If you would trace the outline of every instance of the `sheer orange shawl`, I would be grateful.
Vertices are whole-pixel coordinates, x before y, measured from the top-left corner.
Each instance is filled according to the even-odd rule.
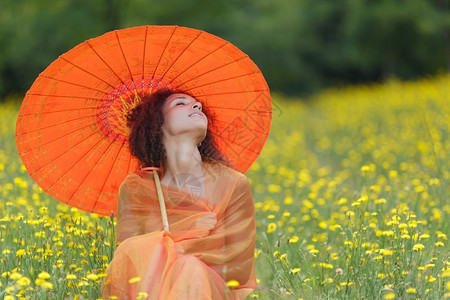
[[[148,299],[243,299],[257,286],[254,271],[254,251],[256,234],[252,193],[247,176],[221,164],[203,161],[202,164],[205,176],[203,195],[162,184],[162,188],[170,227],[170,232],[163,229],[155,182],[152,175],[139,172],[128,174],[120,188],[117,214],[116,241],[120,243],[107,270],[102,289],[102,295],[105,300],[115,295],[119,299],[132,299],[148,295]],[[232,280],[240,284],[236,287],[227,287],[226,283]]]

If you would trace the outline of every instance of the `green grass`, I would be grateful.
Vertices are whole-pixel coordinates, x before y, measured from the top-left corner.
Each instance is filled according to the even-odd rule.
[[[449,174],[450,88],[448,75],[431,79],[407,83],[393,81],[382,85],[353,87],[324,91],[307,104],[275,96],[273,122],[269,138],[258,160],[246,174],[251,181],[255,204],[257,224],[256,272],[259,282],[258,288],[250,297],[266,299],[436,299],[450,297],[450,250],[448,238],[450,233]],[[85,213],[61,204],[41,191],[27,174],[16,152],[14,134],[15,120],[19,106],[10,102],[0,104],[0,298],[100,298],[100,284],[103,273],[112,255],[113,220]]]

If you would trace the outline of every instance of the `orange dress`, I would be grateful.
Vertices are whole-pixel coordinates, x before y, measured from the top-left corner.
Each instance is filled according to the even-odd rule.
[[[107,269],[102,288],[103,299],[108,299],[115,295],[119,299],[136,299],[141,291],[150,299],[243,299],[257,286],[254,271],[254,251],[256,234],[252,193],[247,176],[221,164],[202,161],[205,176],[204,185],[200,191],[189,191],[161,184],[167,210],[170,232],[163,230],[161,214],[153,175],[136,172],[128,175],[120,187],[117,214],[116,241],[121,242],[115,252],[113,259]],[[233,279],[240,284],[236,287],[227,288],[226,283]]]

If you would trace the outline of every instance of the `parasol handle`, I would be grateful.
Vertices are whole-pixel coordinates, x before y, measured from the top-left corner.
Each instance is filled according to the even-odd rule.
[[[154,169],[153,168],[153,172],[155,179],[157,190],[158,198],[160,206],[162,219],[163,225],[164,230],[169,231],[169,227],[166,209],[165,203],[162,191],[161,185],[157,171]]]

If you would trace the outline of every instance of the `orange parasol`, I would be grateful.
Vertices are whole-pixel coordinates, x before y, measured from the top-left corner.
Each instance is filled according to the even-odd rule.
[[[215,36],[199,30],[175,26],[142,26],[109,32],[101,36],[84,42],[59,57],[40,74],[27,93],[20,109],[16,126],[16,140],[19,154],[28,172],[43,190],[62,202],[89,212],[107,215],[116,210],[118,188],[127,174],[135,170],[138,163],[130,154],[127,138],[129,133],[126,124],[126,116],[129,110],[138,104],[143,96],[162,88],[187,91],[216,115],[216,128],[213,133],[219,147],[238,171],[245,173],[258,156],[268,136],[272,113],[269,90],[261,72],[250,58],[230,43]]]

